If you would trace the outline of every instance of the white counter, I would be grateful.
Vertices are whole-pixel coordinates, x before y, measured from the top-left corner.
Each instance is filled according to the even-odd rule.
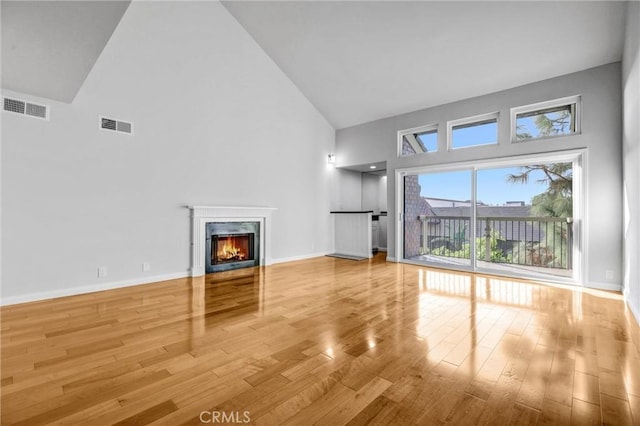
[[[372,211],[347,211],[343,212],[339,211],[331,211],[335,218],[335,249],[337,254],[367,258],[372,258]]]

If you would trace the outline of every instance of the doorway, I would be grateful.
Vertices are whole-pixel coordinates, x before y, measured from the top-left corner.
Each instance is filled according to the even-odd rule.
[[[402,217],[398,232],[402,261],[452,269],[576,283],[581,275],[580,251],[582,219],[582,152],[572,152],[545,156],[530,156],[490,161],[421,168],[398,171],[399,194],[398,201]]]

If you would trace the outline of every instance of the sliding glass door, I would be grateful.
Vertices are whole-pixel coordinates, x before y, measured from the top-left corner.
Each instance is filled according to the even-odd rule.
[[[517,167],[504,167],[477,170],[476,220],[478,233],[476,264],[478,268],[508,271],[519,274],[524,273],[528,275],[548,274],[561,277],[572,277],[573,205],[573,166],[571,162],[557,162],[542,164],[529,164]]]
[[[472,232],[471,186],[472,170],[453,171],[425,173],[415,175],[404,176],[404,258],[410,260],[462,267],[467,270],[471,265],[470,245]]]
[[[403,261],[456,269],[481,271],[516,276],[576,280],[575,267],[577,249],[576,224],[579,220],[576,210],[577,202],[576,168],[580,167],[580,155],[573,154],[562,156],[534,158],[450,167],[444,170],[431,168],[401,174],[403,219],[402,223]]]

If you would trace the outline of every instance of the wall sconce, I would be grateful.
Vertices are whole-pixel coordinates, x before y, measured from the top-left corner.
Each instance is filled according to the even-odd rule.
[[[332,165],[336,165],[335,164],[336,157],[335,154],[329,154],[328,157],[327,162],[328,160],[328,164]]]

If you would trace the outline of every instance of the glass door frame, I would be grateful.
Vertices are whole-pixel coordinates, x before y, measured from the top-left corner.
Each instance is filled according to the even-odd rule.
[[[586,163],[587,149],[572,150],[490,159],[469,161],[445,164],[413,167],[395,170],[396,196],[396,261],[402,263],[468,272],[476,272],[515,278],[525,278],[576,285],[584,281],[586,274],[587,257],[584,246],[587,217],[586,204],[586,182],[584,169]],[[440,173],[458,171],[471,171],[471,209],[470,234],[475,239],[477,222],[476,200],[477,194],[477,171],[505,167],[515,167],[534,164],[545,164],[571,161],[573,180],[572,199],[573,205],[573,242],[572,253],[573,265],[571,277],[564,277],[548,274],[543,277],[533,274],[517,273],[489,268],[477,267],[476,244],[470,244],[470,265],[449,265],[424,261],[405,259],[404,234],[404,177],[428,173]]]

